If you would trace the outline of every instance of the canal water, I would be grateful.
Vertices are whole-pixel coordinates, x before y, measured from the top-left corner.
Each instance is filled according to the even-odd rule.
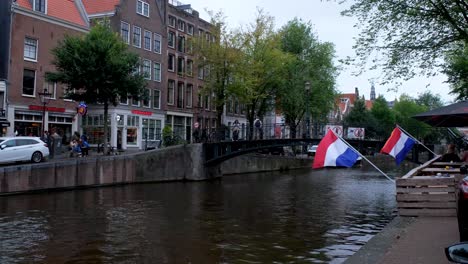
[[[326,169],[317,171],[310,170],[225,176],[221,181],[208,182],[144,184],[70,191],[0,197],[0,263],[341,263],[354,253],[395,217],[395,185],[373,169]],[[389,173],[395,175],[402,172]]]

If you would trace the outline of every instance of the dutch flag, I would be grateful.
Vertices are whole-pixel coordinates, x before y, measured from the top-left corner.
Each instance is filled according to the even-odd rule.
[[[320,142],[317,149],[313,164],[313,169],[320,168],[330,166],[336,167],[337,166],[348,167],[352,167],[358,159],[360,155],[346,144],[343,140],[339,137],[330,129],[329,129],[326,135]]]
[[[407,154],[411,149],[416,142],[414,139],[403,132],[397,127],[396,127],[382,149],[381,148],[381,153],[390,155],[394,157],[397,165],[399,165],[405,158]]]

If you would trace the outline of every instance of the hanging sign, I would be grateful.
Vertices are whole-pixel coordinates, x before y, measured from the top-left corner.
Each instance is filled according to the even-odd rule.
[[[86,115],[87,111],[87,106],[84,102],[80,102],[77,108],[77,113],[83,116]]]

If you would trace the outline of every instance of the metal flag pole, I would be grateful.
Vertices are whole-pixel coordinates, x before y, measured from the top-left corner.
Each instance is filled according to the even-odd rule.
[[[345,140],[340,136],[335,133],[336,132],[332,130],[334,129],[331,129],[334,134],[348,146],[354,151],[360,155],[360,157],[361,157],[369,163],[384,176],[389,180],[394,183],[396,181],[392,179],[388,176],[388,175],[381,170],[373,163],[369,160],[357,150],[352,146]]]
[[[414,137],[410,134],[397,124],[396,126],[408,136],[412,138],[414,140],[419,144],[421,145],[435,156],[439,156],[439,155],[435,153],[427,147],[421,142]]]

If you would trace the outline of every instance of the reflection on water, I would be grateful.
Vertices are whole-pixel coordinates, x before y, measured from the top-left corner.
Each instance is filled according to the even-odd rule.
[[[221,181],[210,182],[150,184],[82,190],[44,194],[0,197],[0,263],[263,263],[341,263],[355,252],[392,219],[395,207],[394,184],[375,172],[356,169],[332,169],[316,171],[294,171],[286,173],[271,173],[228,176]]]

